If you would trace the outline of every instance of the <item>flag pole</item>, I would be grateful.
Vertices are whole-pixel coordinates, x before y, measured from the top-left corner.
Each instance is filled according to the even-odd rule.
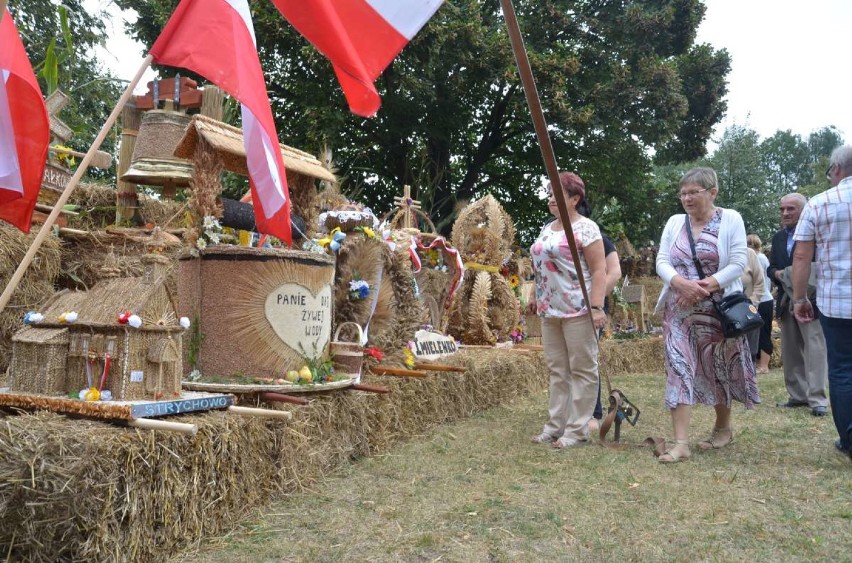
[[[153,59],[152,55],[148,55],[143,61],[136,75],[130,82],[76,170],[53,207],[53,209],[47,218],[31,244],[26,254],[11,278],[0,297],[0,313],[4,310],[12,295],[43,242],[51,230],[53,224],[75,188],[86,171],[100,146],[112,127]]]
[[[1,22],[5,14],[7,2],[7,0],[0,0],[0,20]]]
[[[540,147],[548,178],[552,186],[559,214],[566,232],[571,232],[572,227],[563,190],[559,188],[561,184],[554,151],[548,131],[539,96],[513,5],[511,0],[500,0],[501,5],[516,62]],[[589,298],[580,262],[579,253],[574,236],[566,236],[577,272],[583,297],[586,303],[590,304]],[[595,331],[591,307],[587,307],[588,316]]]

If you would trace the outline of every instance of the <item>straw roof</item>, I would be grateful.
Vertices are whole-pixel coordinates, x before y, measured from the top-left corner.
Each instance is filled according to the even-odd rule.
[[[116,278],[102,281],[87,292],[77,291],[64,291],[57,294],[45,306],[42,312],[45,317],[44,325],[53,324],[63,312],[75,311],[79,315],[75,325],[111,325],[118,326],[116,320],[119,314],[126,311],[132,311],[143,316],[147,305],[153,302],[158,291],[168,291],[162,280],[148,282],[141,278]]]
[[[195,115],[188,126],[185,134],[175,150],[174,155],[181,158],[192,158],[200,137],[209,143],[219,156],[225,170],[244,175],[248,175],[243,137],[241,129],[237,128],[203,115]],[[326,168],[322,166],[321,162],[309,153],[281,144],[280,148],[286,170],[321,180],[336,181],[336,177]]]

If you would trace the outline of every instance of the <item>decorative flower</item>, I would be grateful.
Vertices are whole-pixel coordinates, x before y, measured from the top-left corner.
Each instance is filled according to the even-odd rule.
[[[128,319],[134,314],[130,311],[125,311],[118,316],[117,321],[118,323],[123,325],[128,324]]]
[[[370,290],[369,284],[365,280],[357,279],[349,281],[349,296],[350,300],[362,300],[368,297]]]
[[[354,230],[361,232],[368,238],[374,238],[377,236],[376,235],[373,229],[367,226],[357,226]]]
[[[199,250],[203,250],[207,247],[207,242],[204,238],[200,237],[199,237],[196,242],[196,248]]]
[[[142,320],[138,315],[134,314],[128,318],[127,323],[130,326],[134,328],[140,328],[142,325]]]
[[[179,324],[182,328],[186,329],[189,329],[191,325],[190,318],[184,316],[179,318]]]
[[[67,168],[73,167],[76,163],[74,156],[69,152],[74,150],[66,146],[60,145],[55,145],[51,147],[56,151],[54,153],[59,161],[63,163]]]
[[[112,400],[111,390],[104,390],[100,392],[100,400],[104,401],[108,401]]]
[[[95,387],[81,389],[79,393],[79,399],[86,401],[97,401],[101,399],[101,394],[99,390]]]
[[[367,347],[369,348],[364,348],[363,353],[367,355],[372,357],[378,361],[381,361],[384,357],[384,356],[380,349],[376,347]]]
[[[518,287],[520,285],[521,281],[519,277],[515,274],[512,274],[508,279],[509,284],[510,288],[514,289]]]
[[[406,347],[403,351],[404,361],[405,366],[409,369],[413,369],[415,365],[415,357],[413,352],[410,347]]]
[[[34,311],[30,311],[24,315],[23,321],[25,325],[28,325],[41,322],[44,318],[44,315],[38,312]]]
[[[382,230],[382,237],[385,242],[388,246],[391,252],[395,251],[396,243],[396,238],[391,230]]]
[[[78,313],[74,311],[64,312],[59,316],[58,321],[59,323],[63,323],[72,324],[78,320]]]

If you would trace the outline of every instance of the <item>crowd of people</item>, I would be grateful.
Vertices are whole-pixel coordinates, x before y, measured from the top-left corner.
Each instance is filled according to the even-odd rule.
[[[686,213],[673,215],[665,226],[656,254],[656,272],[664,283],[656,308],[662,315],[666,378],[664,407],[670,411],[674,436],[657,460],[673,464],[690,458],[689,427],[693,405],[711,405],[715,412],[715,421],[706,438],[695,444],[701,450],[723,449],[733,442],[732,404],[735,400],[748,408],[760,403],[756,374],[767,373],[773,349],[772,330],[773,315],[780,326],[783,370],[788,399],[777,403],[777,408],[808,408],[814,417],[826,416],[830,409],[838,436],[833,447],[852,458],[852,345],[852,248],[852,146],[843,146],[833,151],[826,176],[832,187],[808,201],[801,193],[791,193],[780,199],[781,229],[773,236],[768,259],[757,234],[748,235],[739,212],[715,205],[720,188],[715,170],[704,167],[693,168],[682,177],[677,195]],[[548,419],[531,441],[561,449],[587,443],[601,416],[598,347],[599,331],[606,322],[605,300],[621,275],[617,252],[589,216],[586,185],[576,173],[560,173],[560,186],[549,186],[549,211],[556,219],[545,224],[530,250],[535,278],[535,298],[528,304],[529,312],[542,316],[542,339],[545,361],[550,374]],[[744,292],[764,325],[745,334],[726,336],[717,303],[736,292]],[[569,217],[561,218],[553,189],[562,191]],[[565,229],[571,228],[581,272],[577,271]]]

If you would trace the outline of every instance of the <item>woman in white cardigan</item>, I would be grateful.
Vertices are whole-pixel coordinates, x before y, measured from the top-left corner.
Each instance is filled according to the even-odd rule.
[[[711,301],[733,291],[742,290],[741,276],[746,266],[747,256],[746,235],[743,220],[737,211],[714,206],[719,184],[715,172],[709,168],[695,168],[686,173],[681,181],[678,195],[686,212],[670,218],[663,232],[655,267],[664,284],[656,309],[663,312],[663,327],[667,381],[665,404],[671,410],[675,442],[658,460],[664,464],[688,459],[690,455],[688,435],[692,404],[714,405],[716,420],[711,436],[697,444],[701,450],[717,449],[728,445],[733,438],[730,422],[732,400],[743,402],[748,409],[760,402],[752,359],[745,336],[727,339],[723,335],[720,319]],[[692,230],[697,258],[706,277],[702,279],[695,264],[687,230]]]

